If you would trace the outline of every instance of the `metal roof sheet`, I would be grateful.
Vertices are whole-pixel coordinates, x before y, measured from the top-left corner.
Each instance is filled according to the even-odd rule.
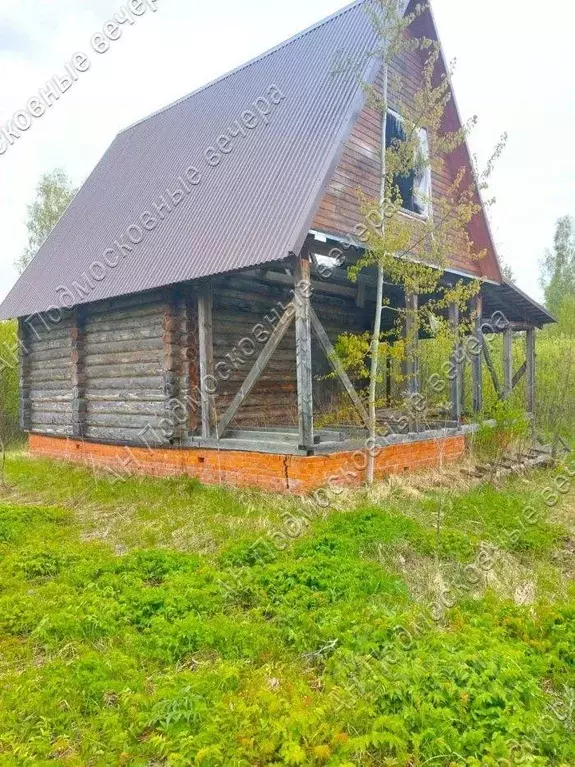
[[[360,0],[280,46],[120,133],[80,190],[75,199],[0,308],[0,319],[31,314],[56,306],[84,303],[124,295],[282,259],[301,249],[316,207],[365,99],[354,74],[337,65],[343,60],[366,61],[366,78],[374,80],[378,64],[367,56],[377,39],[369,18]],[[142,215],[182,183],[177,180],[191,166],[198,166],[202,179],[149,231],[142,227]],[[260,100],[261,110],[271,112],[256,127],[234,137],[237,122],[263,96],[271,106]],[[234,146],[215,168],[208,164],[204,152],[226,133]],[[140,244],[129,243],[126,232],[134,225],[130,233]],[[127,244],[121,252],[115,243]]]
[[[482,290],[484,297],[484,316],[486,317],[500,310],[510,322],[522,322],[535,325],[540,328],[547,324],[555,323],[556,319],[546,309],[525,293],[521,289],[508,279],[504,279],[503,285],[484,284]]]

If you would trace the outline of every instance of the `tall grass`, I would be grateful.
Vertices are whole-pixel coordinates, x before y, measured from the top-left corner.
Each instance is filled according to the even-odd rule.
[[[537,340],[537,398],[536,413],[538,425],[549,433],[569,437],[575,433],[575,337],[562,332],[560,328],[552,328],[541,333]]]
[[[568,333],[560,326],[555,326],[538,333],[536,343],[536,404],[535,421],[537,428],[547,435],[559,435],[566,437],[575,434],[575,336]],[[447,363],[451,353],[449,343],[442,339],[431,339],[420,343],[421,387],[427,401],[431,407],[448,403],[450,395]],[[493,417],[498,408],[499,396],[484,360],[483,369],[484,417]],[[503,383],[503,337],[495,337],[490,344],[492,358],[500,387]],[[467,419],[473,419],[472,404],[472,382],[471,363],[464,364],[464,412]],[[526,376],[516,386],[511,397],[510,408],[516,412],[525,408],[527,401]],[[525,359],[525,340],[519,336],[513,342],[514,371],[519,371]],[[432,376],[438,376],[445,384],[444,389],[440,391],[430,383],[438,380]]]

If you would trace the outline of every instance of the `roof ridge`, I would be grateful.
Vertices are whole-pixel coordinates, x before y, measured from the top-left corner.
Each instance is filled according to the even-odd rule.
[[[173,102],[138,120],[119,131],[118,136],[123,134],[143,123],[161,114],[204,91],[268,57],[328,23],[350,11],[354,8],[367,2],[369,0],[354,0],[352,2],[325,18],[289,38],[270,49],[209,82]]]

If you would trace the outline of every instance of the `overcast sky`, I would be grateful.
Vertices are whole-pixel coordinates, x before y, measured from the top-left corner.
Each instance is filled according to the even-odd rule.
[[[64,71],[64,65],[77,50],[89,54],[92,65],[45,115],[0,159],[0,299],[8,292],[17,277],[12,263],[26,245],[26,204],[32,201],[40,174],[61,166],[78,185],[84,181],[119,130],[255,56],[344,6],[342,0],[232,1],[157,0],[157,13],[146,12],[133,26],[123,25],[123,36],[100,57],[90,49],[90,39],[122,5],[111,0],[2,0],[0,11],[0,123],[4,124],[51,76]],[[481,123],[471,138],[471,151],[486,159],[502,132],[509,132],[509,143],[492,182],[497,204],[490,215],[499,253],[511,266],[521,287],[539,299],[538,260],[552,240],[555,220],[562,215],[575,213],[575,156],[571,150],[575,128],[575,102],[573,95],[572,30],[575,26],[575,5],[569,0],[559,0],[551,10],[528,8],[523,0],[432,0],[447,58],[457,58],[456,95],[464,118],[478,113]]]

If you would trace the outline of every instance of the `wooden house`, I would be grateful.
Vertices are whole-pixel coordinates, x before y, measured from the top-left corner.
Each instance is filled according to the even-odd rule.
[[[368,273],[354,284],[333,255],[344,253],[349,263],[362,252],[359,187],[367,197],[377,198],[381,185],[383,140],[382,114],[369,106],[356,76],[336,65],[341,60],[367,61],[365,80],[377,82],[381,63],[368,58],[377,34],[360,0],[247,64],[119,133],[48,239],[2,305],[0,318],[19,317],[21,360],[21,420],[35,454],[95,462],[117,471],[141,471],[164,475],[186,473],[206,481],[298,491],[316,488],[338,476],[355,483],[363,479],[367,415],[359,392],[334,355],[333,345],[340,332],[372,330],[376,284]],[[498,316],[495,329],[505,335],[504,397],[515,384],[511,350],[513,333],[525,333],[529,407],[534,408],[535,329],[553,320],[545,310],[503,278],[484,211],[469,226],[469,235],[486,256],[473,261],[455,240],[444,280],[481,280],[476,335],[481,347],[482,322]],[[416,428],[387,434],[378,446],[378,473],[428,466],[462,455],[466,431],[461,422],[461,382],[459,371],[449,385],[452,404],[451,422],[436,433]],[[318,428],[317,415],[343,396],[355,414],[344,423]],[[422,77],[423,59],[415,52],[393,62],[414,91]],[[473,364],[473,410],[482,410],[482,366],[480,356]],[[439,199],[450,182],[450,171],[429,178],[431,198]],[[430,9],[417,21],[422,34],[438,39]],[[390,285],[386,296],[392,307],[414,300]],[[473,172],[465,146],[453,160],[453,174],[463,163]],[[454,99],[446,115],[451,126],[461,125]],[[417,362],[415,349],[409,388],[417,394]],[[397,110],[397,94],[390,93],[390,106]],[[324,378],[333,367],[335,379]]]

